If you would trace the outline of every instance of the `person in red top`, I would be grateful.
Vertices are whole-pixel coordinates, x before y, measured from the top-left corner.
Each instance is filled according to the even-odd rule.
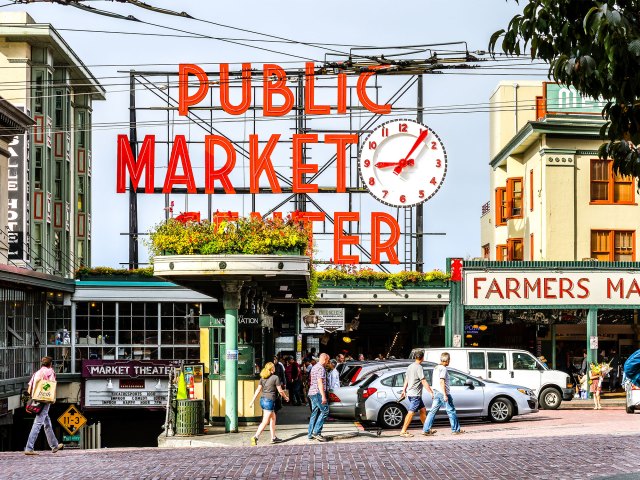
[[[43,425],[48,443],[54,454],[65,446],[58,442],[52,427],[51,421],[48,414],[51,403],[44,403],[41,412],[36,415],[28,440],[24,453],[27,455],[39,455],[34,450],[35,442]],[[28,393],[31,394],[36,384],[40,380],[55,380],[56,376],[54,371],[51,367],[52,363],[52,358],[47,356],[41,359],[41,367],[38,371],[34,373],[28,384]]]

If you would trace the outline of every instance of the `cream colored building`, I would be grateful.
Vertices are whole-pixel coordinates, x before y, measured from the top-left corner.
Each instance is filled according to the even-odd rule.
[[[38,24],[25,12],[1,12],[0,17],[0,95],[36,122],[27,137],[16,137],[13,143],[10,173],[12,188],[8,189],[8,222],[0,221],[0,230],[12,239],[12,249],[8,255],[13,264],[64,277],[71,277],[79,266],[90,265],[91,231],[91,130],[92,101],[104,99],[104,89],[56,30],[50,24]],[[0,180],[3,189],[8,182]]]
[[[634,261],[638,247],[637,229],[640,225],[640,212],[634,180],[614,175],[610,161],[601,161],[596,153],[602,142],[599,132],[603,122],[600,113],[604,104],[580,97],[575,90],[540,81],[500,82],[491,98],[490,131],[490,201],[483,206],[481,221],[481,244],[483,257],[492,260],[581,260],[593,258],[603,261]]]

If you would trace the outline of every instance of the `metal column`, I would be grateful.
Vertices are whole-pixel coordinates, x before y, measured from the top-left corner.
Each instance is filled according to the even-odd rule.
[[[223,305],[225,312],[225,343],[226,347],[225,358],[225,431],[228,433],[238,433],[238,369],[238,312],[240,305],[240,295],[243,281],[230,281],[222,283],[223,293]]]
[[[597,308],[589,308],[587,316],[587,336],[586,340],[587,358],[587,364],[586,373],[590,373],[590,367],[591,363],[597,363],[598,359],[598,348],[591,348],[591,339],[595,337],[597,343],[597,315],[598,311]],[[589,392],[589,398],[592,398],[592,394]]]

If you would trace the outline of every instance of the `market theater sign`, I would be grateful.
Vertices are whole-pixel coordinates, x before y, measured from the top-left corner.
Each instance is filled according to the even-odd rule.
[[[535,272],[491,271],[464,271],[464,306],[499,306],[503,307],[522,306],[606,305],[636,305],[640,303],[640,273],[609,271]]]
[[[218,91],[220,108],[229,115],[243,115],[253,105],[251,77],[255,74],[249,62],[242,65],[242,98],[235,104],[230,103],[229,64],[220,64],[220,81],[211,82],[203,68],[192,64],[180,64],[179,69],[179,115],[186,116],[191,108],[203,101],[209,92]],[[336,171],[335,184],[337,193],[347,192],[347,147],[358,144],[358,134],[316,134],[293,134],[291,141],[292,154],[287,145],[286,156],[292,155],[291,192],[297,194],[318,193],[318,184],[305,182],[305,177],[319,173],[319,165],[305,162],[302,152],[307,145],[321,142],[335,146]],[[155,135],[145,135],[139,152],[135,156],[128,135],[117,135],[117,193],[125,193],[129,183],[135,191],[139,188],[146,193],[155,193]],[[236,147],[227,137],[220,135],[205,135],[204,140],[204,193],[214,195],[217,182],[226,194],[235,194],[236,190],[230,177],[236,166]],[[272,160],[273,151],[278,147],[282,135],[275,133],[266,138],[249,134],[249,152],[248,181],[250,193],[283,193]],[[262,114],[266,117],[277,117],[290,114],[295,102],[294,93],[287,84],[287,72],[278,65],[265,64],[262,69]],[[184,135],[175,135],[162,190],[164,194],[171,194],[176,185],[193,194],[198,193],[187,141]],[[395,248],[400,237],[400,227],[395,218],[386,212],[371,212],[371,264],[379,264],[383,253],[393,265],[399,263]],[[308,115],[347,114],[348,85],[346,73],[336,74],[335,110],[328,105],[317,104],[315,98],[315,78],[317,71],[313,62],[305,64],[304,112]],[[360,263],[358,255],[343,255],[343,246],[359,244],[358,236],[343,234],[347,229],[345,223],[360,221],[359,212],[334,212],[334,263]],[[360,103],[366,110],[379,115],[389,114],[392,108],[390,104],[379,105],[368,96],[367,83],[376,72],[368,71],[359,74],[355,91]],[[409,157],[427,134],[432,134],[427,129],[404,159],[395,158],[396,163],[405,163],[393,170],[397,175],[405,168],[412,171],[418,162]],[[299,212],[301,222],[326,221],[324,212]],[[429,176],[423,188],[418,190],[419,202],[428,200]],[[430,180],[436,192],[444,173]],[[390,232],[384,243],[380,237],[385,225]],[[436,160],[444,172],[445,156]],[[260,187],[263,176],[268,183],[268,188]],[[228,212],[230,218],[237,218],[237,212]],[[189,82],[198,86],[189,90]],[[400,202],[406,196],[400,192]],[[373,176],[366,185],[372,185]],[[215,84],[219,88],[210,90]]]

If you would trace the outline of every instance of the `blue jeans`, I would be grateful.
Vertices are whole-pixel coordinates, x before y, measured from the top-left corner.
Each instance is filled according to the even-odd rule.
[[[436,414],[443,404],[445,405],[447,414],[450,422],[452,431],[456,432],[460,430],[460,426],[458,420],[456,411],[451,394],[447,394],[447,402],[445,402],[443,394],[437,391],[434,391],[435,394],[432,406],[428,414],[423,429],[425,433],[432,429]]]
[[[322,397],[320,393],[308,396],[311,402],[312,411],[310,417],[308,431],[308,438],[312,438],[312,436],[321,434],[324,423],[329,414],[329,406],[328,401],[326,404],[322,404]]]
[[[52,449],[59,445],[52,428],[51,421],[48,414],[51,404],[47,403],[36,417],[31,430],[25,450],[30,451],[34,449],[34,445],[41,429],[43,425],[48,443]]]

